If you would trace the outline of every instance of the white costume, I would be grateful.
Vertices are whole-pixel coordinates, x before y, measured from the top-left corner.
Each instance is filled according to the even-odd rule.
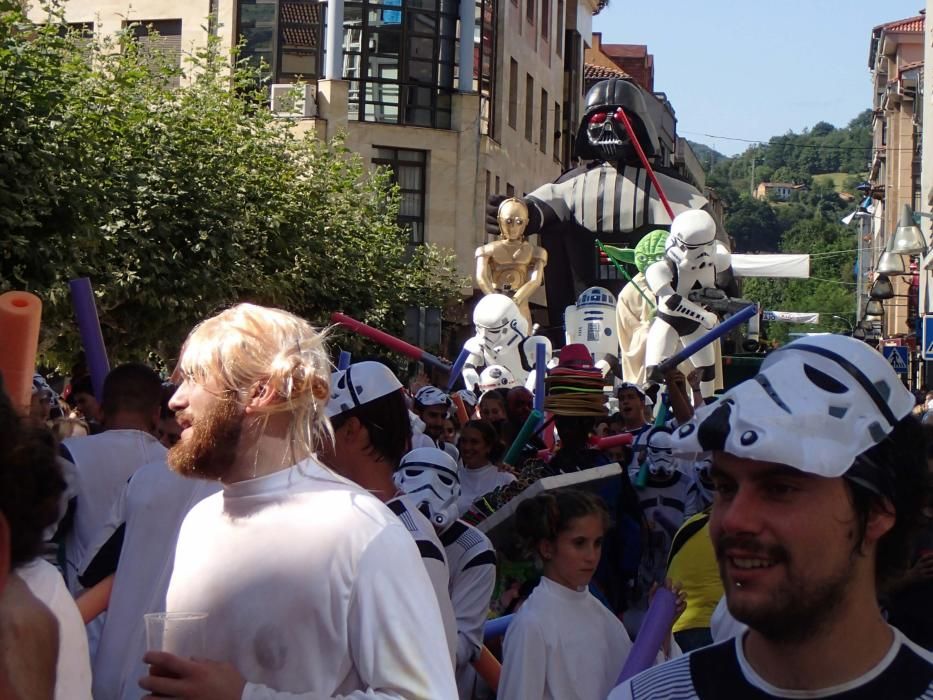
[[[88,548],[106,522],[111,509],[129,479],[138,468],[150,462],[163,459],[168,451],[153,435],[135,430],[109,430],[97,435],[68,438],[61,444],[75,467],[76,489],[74,523],[65,540],[66,564],[66,581],[73,595],[81,591],[77,580],[78,568],[84,559]]]
[[[58,623],[59,646],[56,670],[55,700],[91,700],[91,672],[87,636],[81,615],[58,570],[45,560],[36,559],[20,567],[16,571],[32,593],[52,611]]]
[[[482,467],[474,469],[461,466],[459,470],[461,493],[457,501],[458,511],[461,516],[469,510],[475,500],[499,487],[507,485],[515,481],[516,477],[509,472],[500,470],[496,465],[490,463]]]
[[[693,464],[693,481],[688,490],[685,519],[693,516],[711,506],[714,498],[714,487],[710,475],[712,460],[710,456],[703,456]]]
[[[480,382],[480,368],[489,365],[500,365],[506,368],[518,383],[533,391],[535,384],[536,345],[545,345],[545,364],[550,360],[551,344],[547,337],[531,335],[527,322],[514,302],[507,296],[500,294],[487,294],[477,304],[472,314],[476,335],[465,342],[463,347],[470,352],[462,370],[462,377],[467,388],[473,390]]]
[[[470,663],[478,658],[483,644],[483,630],[488,614],[496,579],[496,553],[488,537],[472,525],[457,520],[441,533],[440,540],[447,554],[450,571],[450,597],[457,619],[458,640],[457,653],[457,684],[461,700],[470,700],[473,696],[475,673]]]
[[[400,519],[415,541],[436,596],[444,625],[444,629],[453,665],[459,653],[458,648],[458,619],[452,604],[450,591],[451,579],[447,557],[442,544],[429,520],[419,511],[410,497],[406,494],[401,494],[386,502],[386,506]]]
[[[310,459],[269,475],[224,486],[223,493],[209,497],[193,508],[182,525],[167,601],[167,611],[208,612],[205,657],[232,663],[248,681],[241,700],[321,700],[325,698],[436,700],[457,697],[437,601],[413,540],[401,522],[380,501]]]
[[[716,224],[706,211],[691,210],[679,214],[672,223],[667,250],[663,259],[649,266],[645,272],[645,280],[657,299],[657,312],[648,334],[645,361],[648,378],[653,380],[652,372],[664,360],[672,356],[681,348],[700,338],[719,323],[719,316],[687,298],[692,290],[717,288],[717,276],[731,274],[731,260],[729,250],[716,239]],[[695,353],[690,360],[700,373],[703,396],[711,396],[715,388],[715,348],[711,343]]]
[[[141,658],[146,651],[145,628],[141,623],[144,613],[165,611],[165,598],[171,576],[178,534],[183,520],[192,506],[221,489],[218,482],[187,478],[171,471],[164,459],[141,467],[129,481],[111,511],[108,521],[88,551],[82,570],[82,580],[90,585],[116,571],[106,617],[93,663],[95,700],[138,700],[142,693],[137,681],[148,671]]]
[[[509,626],[504,641],[504,656],[498,696],[502,700],[603,700],[616,683],[632,644],[622,623],[601,603],[586,590],[576,591],[543,577],[541,581],[520,609]]]

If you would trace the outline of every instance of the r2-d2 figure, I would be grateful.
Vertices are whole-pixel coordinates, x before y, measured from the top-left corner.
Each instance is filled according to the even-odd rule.
[[[566,344],[584,344],[590,353],[595,367],[599,368],[605,376],[619,366],[619,346],[615,321],[616,297],[608,290],[601,287],[590,287],[579,296],[575,305],[566,307],[564,314],[565,340]]]

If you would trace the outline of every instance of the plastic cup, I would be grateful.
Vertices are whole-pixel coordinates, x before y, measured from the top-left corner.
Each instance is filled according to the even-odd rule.
[[[144,614],[147,649],[151,651],[164,651],[183,658],[205,657],[205,642],[207,613],[187,612],[160,612]]]

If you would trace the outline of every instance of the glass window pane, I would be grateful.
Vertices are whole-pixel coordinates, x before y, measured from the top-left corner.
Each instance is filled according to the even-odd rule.
[[[422,168],[419,166],[410,166],[400,165],[398,169],[398,183],[401,189],[406,190],[422,190]]]

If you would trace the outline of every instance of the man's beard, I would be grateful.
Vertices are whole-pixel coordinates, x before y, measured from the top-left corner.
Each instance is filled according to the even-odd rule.
[[[789,554],[783,547],[766,545],[745,538],[724,536],[716,544],[716,553],[721,577],[726,588],[728,608],[733,617],[744,623],[770,641],[784,643],[798,643],[810,638],[833,618],[854,575],[855,559],[851,556],[846,567],[831,573],[818,582],[797,574],[797,578],[790,578],[792,574]],[[787,576],[780,586],[771,592],[770,599],[765,603],[751,603],[743,605],[741,597],[726,578],[724,550],[734,546],[740,547],[744,552],[774,561],[776,566],[783,566]],[[735,596],[729,595],[734,590]]]
[[[243,415],[235,401],[224,399],[209,408],[203,416],[191,425],[192,435],[188,439],[180,441],[168,451],[168,463],[172,470],[187,477],[215,480],[222,480],[236,459],[239,442],[242,431]]]

